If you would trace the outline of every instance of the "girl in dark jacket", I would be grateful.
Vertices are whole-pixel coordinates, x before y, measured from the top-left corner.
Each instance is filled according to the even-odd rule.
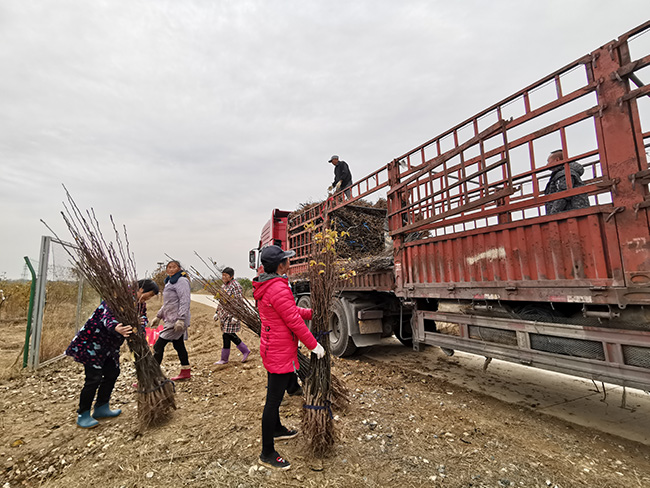
[[[118,323],[113,314],[104,301],[100,305],[76,335],[64,353],[85,366],[85,382],[80,395],[77,420],[77,426],[84,428],[91,428],[97,426],[99,418],[115,417],[121,414],[121,409],[111,410],[109,406],[110,398],[116,381],[120,373],[119,358],[120,348],[124,341],[132,332],[132,326]],[[158,293],[159,289],[156,283],[151,280],[146,279],[138,281],[137,297],[142,326],[146,326],[146,301]],[[91,417],[90,411],[96,395],[95,407]]]

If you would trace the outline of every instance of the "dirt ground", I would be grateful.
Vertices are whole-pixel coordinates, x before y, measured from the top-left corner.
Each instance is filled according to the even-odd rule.
[[[212,308],[192,302],[193,319],[188,347],[193,368],[193,379],[176,385],[178,409],[167,424],[137,435],[133,364],[124,353],[121,373],[111,404],[124,410],[120,417],[102,421],[96,429],[84,430],[75,427],[75,410],[83,378],[82,367],[67,358],[35,373],[7,374],[0,382],[0,486],[97,487],[153,487],[178,486],[219,487],[296,486],[333,487],[439,486],[456,487],[650,487],[650,448],[545,416],[531,409],[510,405],[440,380],[413,372],[405,363],[377,361],[361,355],[350,359],[334,359],[333,370],[350,390],[351,403],[347,411],[334,411],[338,440],[332,456],[321,461],[310,458],[302,437],[276,443],[277,450],[293,463],[291,470],[280,472],[257,467],[266,376],[258,354],[258,339],[246,329],[240,334],[254,352],[244,365],[235,349],[228,365],[215,366],[222,340],[212,320]],[[283,421],[288,427],[300,427],[302,399],[292,396],[281,410]],[[0,321],[4,344],[19,344],[25,325]],[[170,345],[162,364],[170,375],[178,371],[178,359]],[[1,354],[17,356],[19,351],[3,345]],[[3,358],[2,366],[12,362]]]

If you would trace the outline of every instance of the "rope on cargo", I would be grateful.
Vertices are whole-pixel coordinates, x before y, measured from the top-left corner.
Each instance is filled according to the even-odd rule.
[[[330,330],[326,331],[322,331],[315,335],[315,337],[317,341],[321,339],[323,337],[331,332]]]
[[[164,387],[167,383],[171,383],[174,393],[176,393],[175,386],[175,382],[170,379],[166,379],[157,386],[153,388],[148,390],[140,389],[137,390],[138,393],[145,394],[152,393],[159,390]]]
[[[327,410],[330,419],[333,419],[333,413],[331,409],[331,403],[329,400],[325,400],[325,405],[321,406],[317,405],[309,405],[305,404],[304,403],[303,408],[313,410]]]

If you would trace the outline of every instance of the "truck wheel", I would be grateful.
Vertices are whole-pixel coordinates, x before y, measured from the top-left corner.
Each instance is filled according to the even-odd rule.
[[[399,320],[394,323],[392,328],[395,336],[404,346],[411,348],[413,345],[412,335],[412,331],[410,323],[410,316],[408,320],[403,320],[402,325],[402,333],[400,333],[400,329]]]
[[[332,354],[339,357],[346,357],[355,353],[357,349],[349,333],[349,327],[344,306],[339,299],[334,301],[332,309],[332,316],[330,320],[330,345]]]
[[[309,295],[302,295],[304,296],[300,296],[298,300],[296,305],[301,308],[311,308],[311,299]],[[310,330],[311,332],[311,320],[304,320],[304,321],[306,325]]]

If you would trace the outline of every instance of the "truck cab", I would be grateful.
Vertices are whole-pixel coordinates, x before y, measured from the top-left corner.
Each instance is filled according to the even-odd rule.
[[[262,229],[260,239],[257,247],[249,250],[249,267],[259,272],[261,264],[259,258],[260,253],[263,248],[272,245],[276,245],[286,250],[287,240],[287,225],[288,217],[292,212],[274,209],[271,216],[270,220],[266,222]]]

